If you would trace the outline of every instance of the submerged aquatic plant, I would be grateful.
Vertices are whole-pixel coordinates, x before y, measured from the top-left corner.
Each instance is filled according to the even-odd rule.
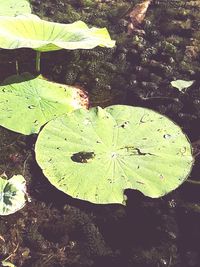
[[[173,122],[164,116],[145,108],[125,106],[126,105],[115,105],[104,109],[98,108],[94,108],[87,110],[80,109],[68,114],[59,117],[46,124],[39,135],[35,148],[36,154],[36,159],[44,174],[55,187],[64,192],[74,197],[100,204],[113,203],[123,203],[125,189],[135,189],[141,191],[144,195],[155,198],[163,196],[176,188],[185,181],[191,169],[193,162],[193,158],[191,152],[191,146],[181,129]]]

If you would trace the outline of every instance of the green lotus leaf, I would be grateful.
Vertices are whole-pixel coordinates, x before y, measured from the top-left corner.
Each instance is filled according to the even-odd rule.
[[[46,21],[41,19],[35,15],[29,14],[31,15],[25,15],[14,17],[5,16],[0,18],[0,47],[7,49],[15,49],[25,47],[34,49],[41,52],[57,50],[62,49],[90,49],[98,46],[113,47],[115,44],[115,42],[111,40],[108,32],[105,27],[101,29],[93,27],[89,29],[87,25],[83,21],[78,21],[71,24],[63,24],[52,22]]]
[[[25,186],[26,182],[23,176],[19,175],[14,175],[11,179],[7,180],[1,177],[0,178],[0,215],[8,215],[14,213],[20,209],[24,207],[26,200],[26,188]]]
[[[96,203],[123,203],[125,189],[133,189],[138,190],[147,196],[155,198],[163,196],[176,188],[185,181],[189,173],[193,163],[190,144],[180,128],[168,118],[148,109],[144,108],[121,105],[115,105],[105,108],[107,109],[95,108],[88,110],[79,109],[73,112],[59,117],[45,125],[38,138],[35,149],[36,153],[36,160],[42,169],[44,174],[55,187],[64,192],[74,197]]]
[[[57,116],[83,106],[82,95],[85,95],[77,88],[48,81],[40,77],[34,77],[29,74],[23,74],[20,76],[16,75],[9,78],[0,87],[0,125],[13,131],[28,135],[34,133],[39,133],[40,127],[53,118]],[[87,103],[87,99],[83,98]]]
[[[0,16],[16,16],[22,14],[27,14],[31,13],[31,8],[29,2],[30,1],[24,0],[0,0]]]

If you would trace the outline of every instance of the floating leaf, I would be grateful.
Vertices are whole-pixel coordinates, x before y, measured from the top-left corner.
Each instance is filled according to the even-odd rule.
[[[59,117],[49,122],[43,129],[39,135],[36,145],[36,160],[42,169],[44,174],[55,187],[64,192],[74,197],[96,203],[123,203],[123,191],[129,188],[141,191],[144,195],[152,197],[159,197],[168,193],[176,188],[185,181],[189,173],[193,163],[193,159],[191,153],[191,146],[181,129],[173,122],[167,118],[151,110],[143,108],[120,105],[114,105],[105,109],[97,108],[93,108],[88,111],[81,109]]]
[[[15,265],[10,262],[6,261],[2,261],[1,264],[3,267],[16,267],[16,265]]]
[[[31,13],[31,8],[29,2],[30,1],[24,0],[0,0],[0,16],[16,16],[22,14],[27,14]]]
[[[86,105],[87,101],[86,95],[79,89],[74,87],[59,84],[45,80],[40,77],[34,77],[29,74],[24,74],[20,76],[13,76],[7,79],[1,87],[0,85],[0,125],[11,130],[27,135],[34,133],[39,133],[40,127],[53,118],[64,113],[68,112]]]
[[[182,92],[185,88],[186,89],[192,85],[195,81],[193,80],[189,81],[181,80],[174,80],[176,81],[172,81],[171,84],[172,86],[176,88],[180,91]]]
[[[90,29],[88,27],[84,22],[80,21],[75,22],[71,24],[63,24],[52,22],[46,21],[41,19],[35,15],[30,15],[25,16],[9,17],[8,16],[0,17],[0,47],[7,49],[13,49],[25,47],[34,49],[41,52],[57,50],[62,49],[90,49],[98,46],[113,47],[115,44],[115,42],[111,40],[108,31],[104,28],[100,29],[94,27]]]
[[[14,175],[11,179],[7,180],[5,179],[0,177],[0,215],[8,215],[14,213],[20,209],[24,207],[26,200],[25,196],[26,194],[26,188],[25,186],[26,182],[23,176],[19,175]]]

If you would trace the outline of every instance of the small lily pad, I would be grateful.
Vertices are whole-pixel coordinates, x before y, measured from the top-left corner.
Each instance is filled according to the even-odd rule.
[[[40,77],[33,77],[32,75],[25,73],[20,76],[16,75],[5,80],[4,84],[0,86],[0,125],[13,131],[28,135],[39,132],[41,126],[50,120],[62,114],[87,105],[87,97],[84,92],[77,88],[48,81]]]
[[[144,195],[155,198],[160,197],[175,189],[185,181],[191,169],[193,162],[193,158],[191,152],[191,146],[187,138],[180,128],[176,124],[166,117],[154,111],[144,108],[121,105],[114,105],[104,109],[98,108],[94,108],[87,110],[80,109],[59,117],[49,122],[42,130],[37,140],[35,149],[36,153],[36,160],[42,169],[44,174],[55,187],[73,197],[100,204],[109,203],[123,203],[125,189],[133,189],[141,191]]]
[[[15,267],[17,266],[8,261],[2,261],[1,264],[3,267]]]
[[[25,0],[0,0],[0,16],[16,16],[22,14],[27,14],[31,13],[31,9],[29,1]]]
[[[5,178],[0,177],[0,215],[8,215],[14,213],[24,207],[26,200],[26,185],[25,187],[26,182],[23,176],[19,175],[14,175],[13,177],[8,180],[4,179]]]
[[[172,86],[176,88],[180,91],[182,92],[186,89],[190,87],[195,81],[193,80],[189,81],[183,80],[174,80],[176,81],[172,81],[171,84]]]
[[[111,40],[108,32],[106,28],[89,28],[84,22],[80,21],[75,22],[71,24],[64,24],[46,21],[39,18],[38,16],[30,14],[31,15],[23,15],[14,17],[4,16],[0,17],[0,47],[6,49],[15,49],[24,47],[34,49],[41,52],[58,50],[61,49],[91,49],[97,46],[113,47],[116,43],[112,40]]]

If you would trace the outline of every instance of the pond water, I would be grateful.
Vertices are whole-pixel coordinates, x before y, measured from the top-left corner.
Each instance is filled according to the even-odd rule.
[[[12,215],[0,218],[0,260],[6,259],[19,267],[48,267],[112,266],[141,267],[200,267],[200,261],[200,180],[199,173],[200,163],[199,159],[200,137],[200,5],[198,0],[194,1],[175,0],[163,1],[151,0],[142,22],[132,31],[127,30],[132,22],[130,14],[137,4],[146,1],[100,0],[93,1],[87,0],[31,0],[33,12],[44,19],[64,23],[71,23],[79,19],[96,27],[107,27],[113,39],[117,41],[116,47],[109,49],[99,47],[91,50],[60,51],[41,54],[41,73],[51,80],[61,83],[79,86],[88,92],[91,106],[105,107],[114,104],[125,104],[150,108],[167,116],[176,122],[187,135],[194,147],[195,163],[189,179],[179,188],[161,199],[152,199],[132,190],[126,190],[127,205],[97,205],[69,197],[52,186],[43,175],[35,160],[34,147],[37,135],[25,136],[0,128],[0,171],[10,177],[15,174],[23,174],[27,181],[27,190],[31,200],[23,209]],[[28,49],[11,50],[0,50],[0,80],[3,81],[8,76],[16,73],[16,60],[20,72],[35,72],[35,52]],[[195,81],[184,93],[171,86],[170,82],[177,79]]]

